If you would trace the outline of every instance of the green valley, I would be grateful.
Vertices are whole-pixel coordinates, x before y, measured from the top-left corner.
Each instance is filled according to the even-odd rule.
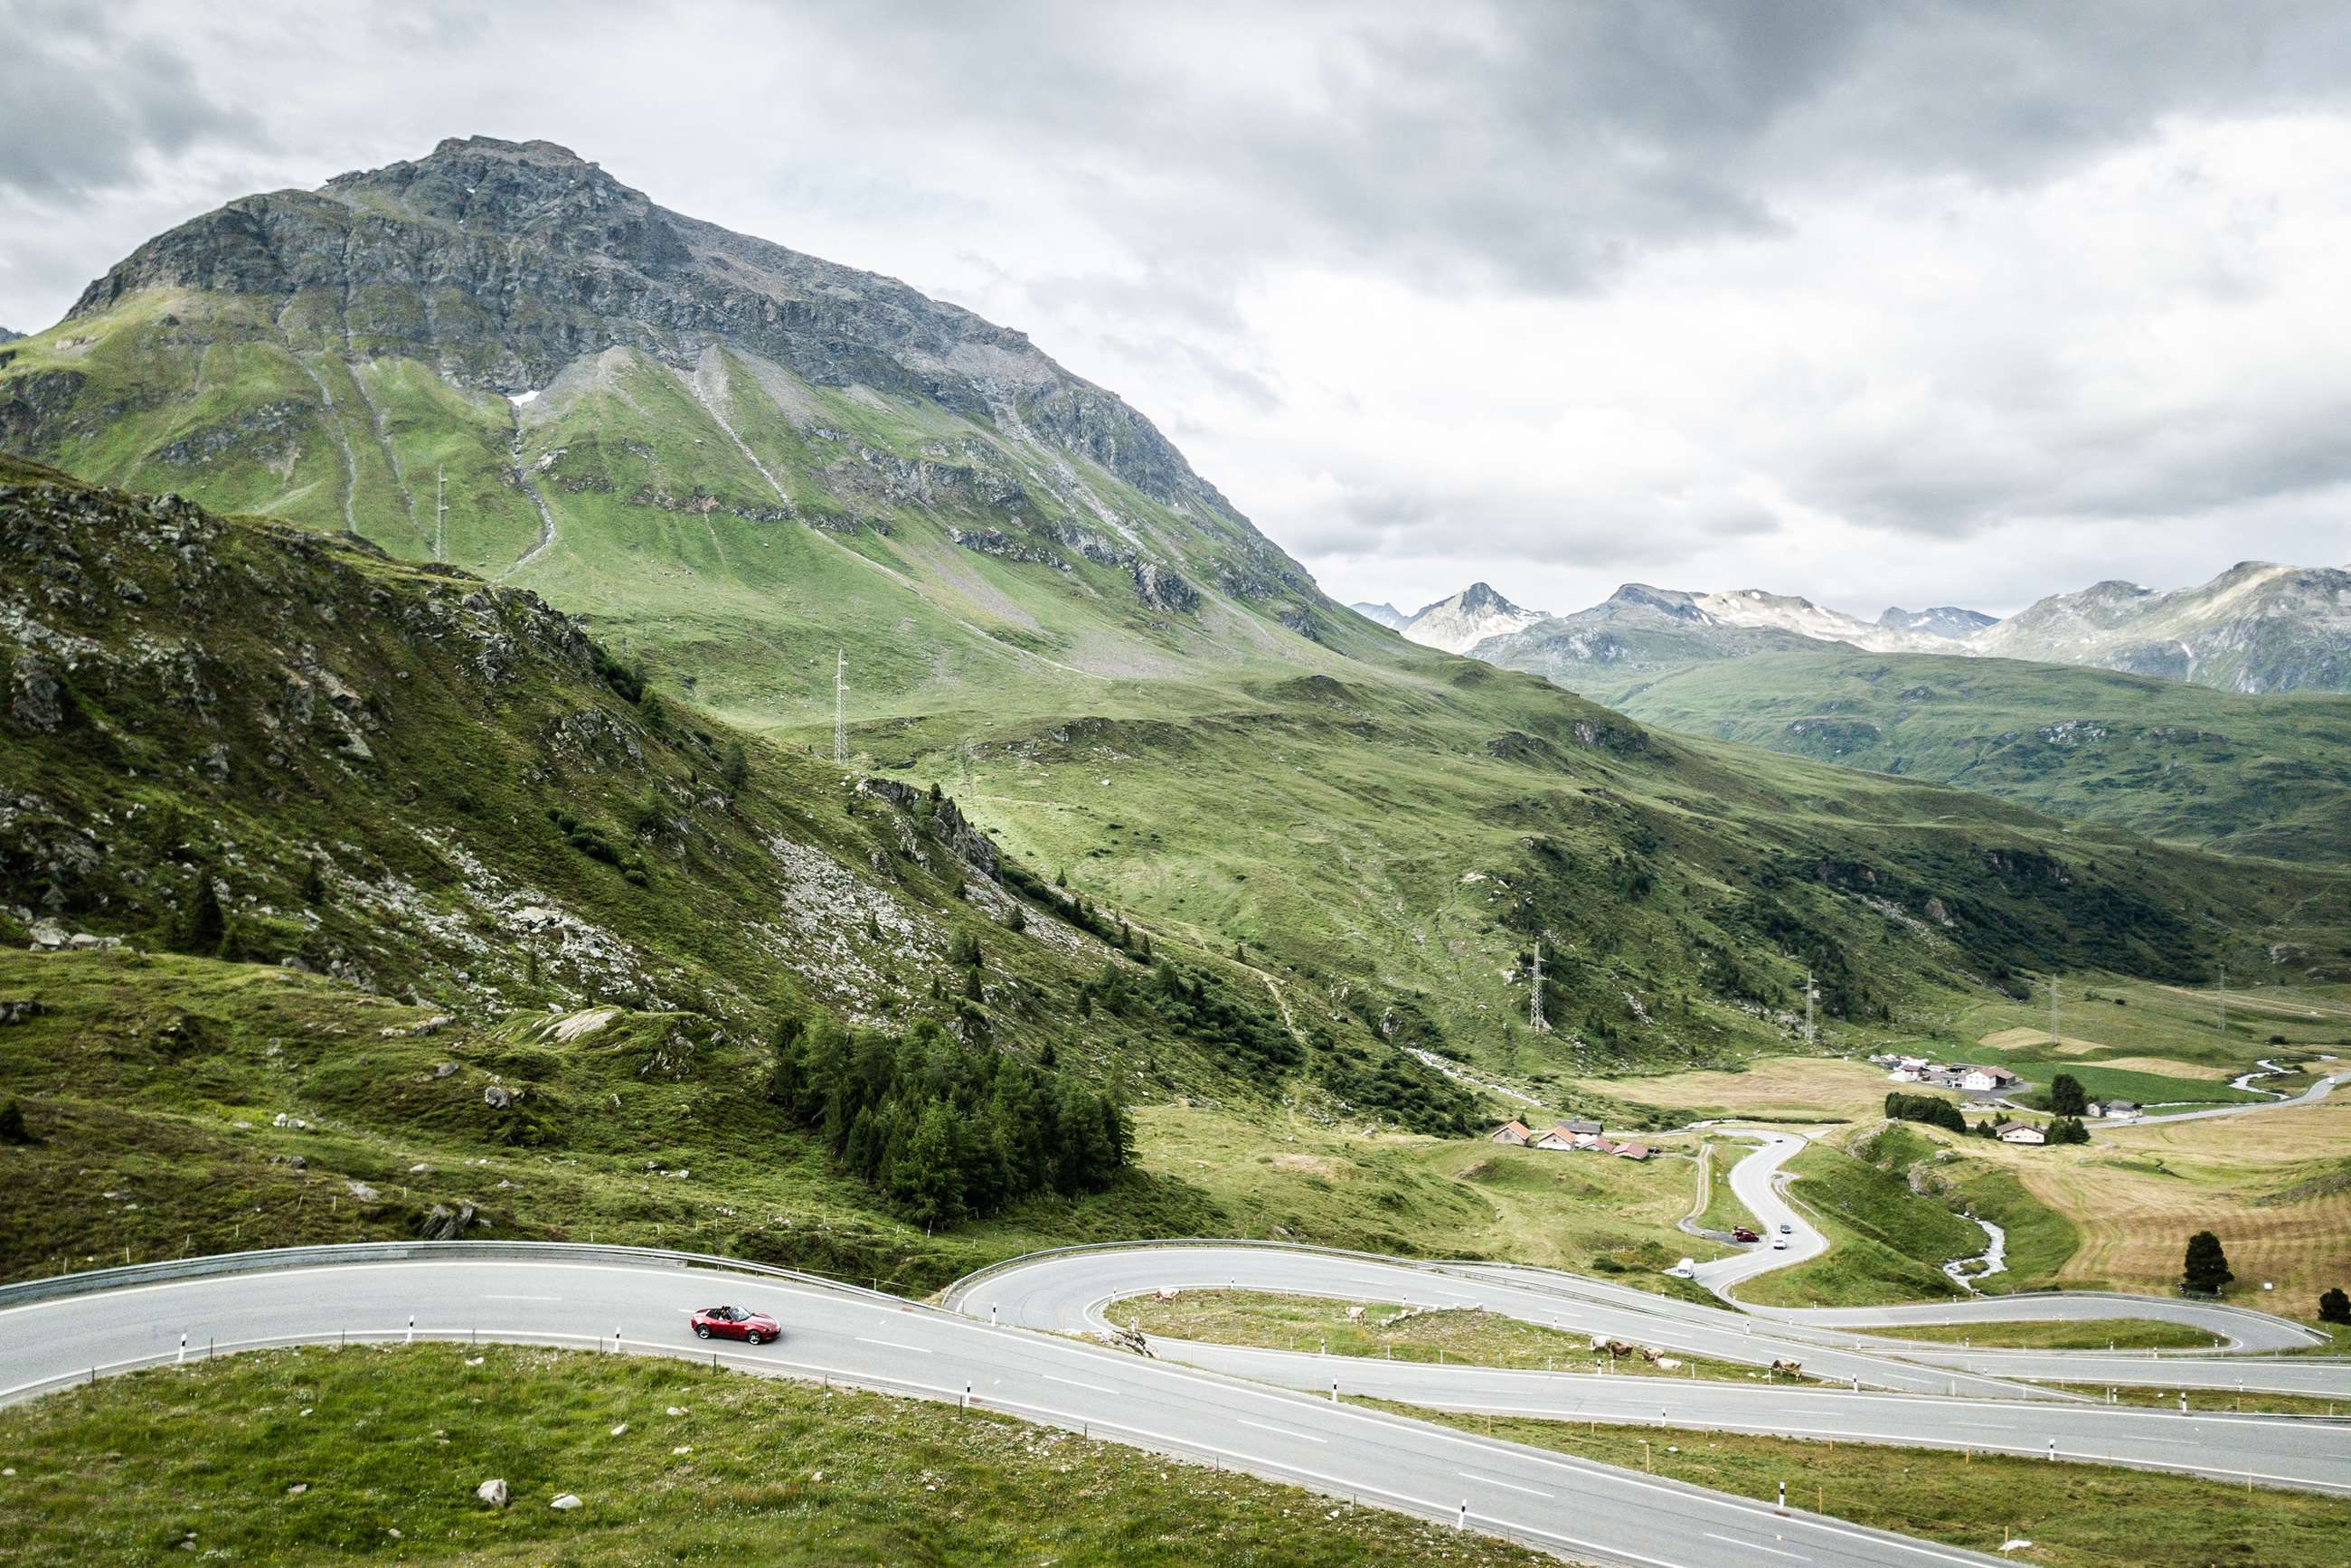
[[[2063,817],[2119,825],[2147,835],[2236,854],[2342,863],[2351,856],[2351,697],[2325,694],[2245,695],[2172,680],[2070,666],[1922,653],[1763,653],[1624,676],[1590,672],[1568,684],[1644,723],[1893,775],[1962,785]]]

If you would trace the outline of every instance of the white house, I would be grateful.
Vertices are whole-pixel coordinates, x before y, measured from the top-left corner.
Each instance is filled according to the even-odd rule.
[[[2046,1134],[2041,1128],[2022,1123],[2007,1122],[2000,1124],[1996,1129],[1996,1135],[2000,1141],[2014,1145],[2042,1145],[2047,1143]]]
[[[1959,1086],[1967,1091],[1980,1092],[2004,1089],[2019,1082],[2019,1076],[2008,1069],[1993,1066],[1970,1066],[1961,1070]]]

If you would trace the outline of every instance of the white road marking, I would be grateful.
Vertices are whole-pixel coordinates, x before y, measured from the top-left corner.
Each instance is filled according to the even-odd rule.
[[[1115,1396],[1119,1391],[1106,1386],[1049,1374],[1043,1374],[1044,1380],[1066,1385]]]
[[[551,1302],[560,1301],[560,1297],[551,1296],[491,1293],[484,1295],[483,1299],[496,1301],[520,1301]]]
[[[865,1343],[919,1354],[929,1354],[935,1353],[930,1349],[898,1342],[858,1336],[858,1343]]]
[[[1757,1542],[1740,1540],[1708,1531],[1704,1531],[1708,1538],[1729,1544],[1738,1545],[1743,1549],[1761,1552],[1797,1561],[1809,1562],[1810,1559],[1800,1554],[1761,1545]]]
[[[1328,1442],[1325,1437],[1264,1424],[1243,1418],[1236,1418],[1238,1425],[1273,1433],[1285,1437],[1299,1438],[1321,1444]]]
[[[1483,1484],[1502,1488],[1549,1500],[1555,1498],[1555,1494],[1471,1472],[1456,1472],[1461,1478]]]

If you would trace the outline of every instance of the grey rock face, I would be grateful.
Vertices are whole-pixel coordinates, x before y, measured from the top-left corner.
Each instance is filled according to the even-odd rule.
[[[52,669],[40,659],[28,656],[18,659],[14,671],[11,716],[20,727],[43,733],[54,733],[62,722],[61,688]]]

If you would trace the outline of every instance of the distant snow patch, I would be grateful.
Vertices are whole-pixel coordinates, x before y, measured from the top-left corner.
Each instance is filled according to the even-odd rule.
[[[509,401],[517,407],[526,406],[536,401],[540,395],[539,390],[530,390],[519,393],[508,394]]]

